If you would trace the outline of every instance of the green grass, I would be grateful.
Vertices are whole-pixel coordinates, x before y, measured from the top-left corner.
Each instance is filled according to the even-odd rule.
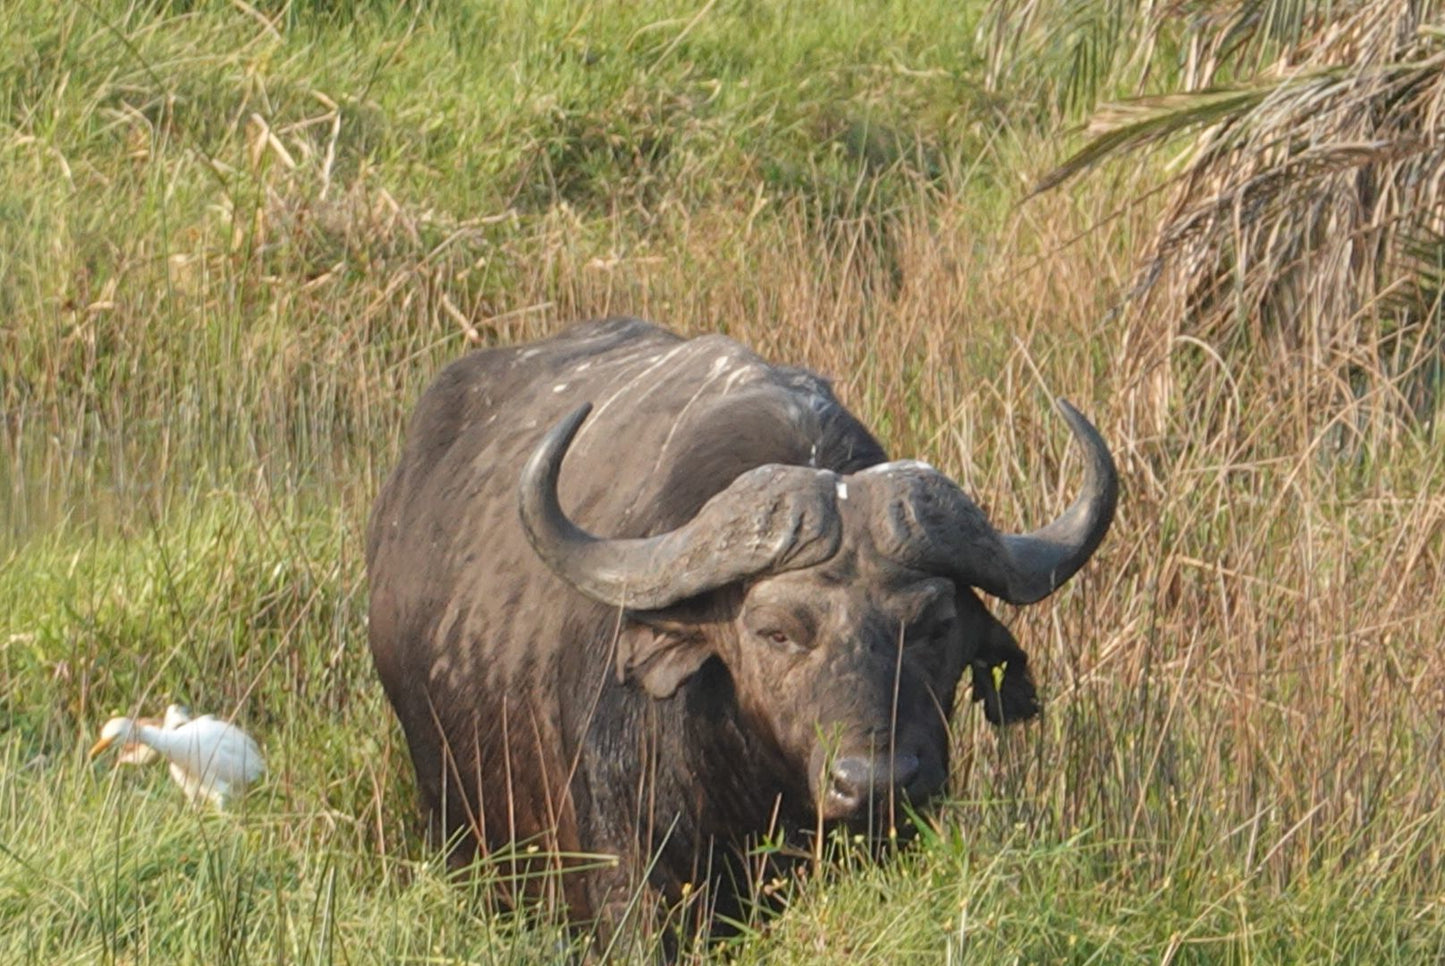
[[[961,479],[1003,527],[1025,527],[1058,512],[1078,475],[1048,397],[1064,393],[1094,418],[1117,451],[1126,486],[1118,524],[1094,564],[1053,601],[1004,615],[1036,662],[1048,704],[1042,721],[999,735],[961,708],[950,798],[912,848],[879,866],[847,847],[806,880],[779,884],[786,910],[703,956],[749,962],[1418,963],[1445,955],[1445,657],[1445,469],[1429,422],[1400,422],[1369,393],[1340,391],[1341,356],[1380,394],[1396,382],[1367,346],[1278,347],[1253,339],[1248,325],[1216,344],[1187,336],[1180,319],[1113,311],[1150,241],[1158,203],[1132,203],[1154,172],[1116,166],[1020,207],[1019,198],[1069,149],[1025,69],[1016,88],[988,86],[978,6],[938,3],[357,4],[141,3],[65,4],[19,0],[0,34],[0,962],[560,962],[570,941],[554,922],[500,913],[485,881],[452,882],[420,839],[409,762],[365,650],[362,528],[416,396],[439,366],[475,345],[517,341],[610,311],[643,314],[688,332],[727,331],[771,356],[820,369],[897,454],[923,456]],[[190,811],[162,768],[114,768],[83,756],[105,718],[173,702],[237,717],[264,745],[270,773],[234,816]]]

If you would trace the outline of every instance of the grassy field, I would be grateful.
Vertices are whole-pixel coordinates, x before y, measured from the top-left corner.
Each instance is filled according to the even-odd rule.
[[[1115,529],[1089,569],[1045,605],[1004,615],[1035,660],[1047,703],[1041,721],[995,733],[971,707],[959,713],[951,794],[916,845],[882,866],[846,854],[786,890],[787,910],[702,957],[758,962],[1423,963],[1445,959],[1445,468],[1432,408],[1390,406],[1402,383],[1363,322],[1358,341],[1292,342],[1243,317],[1233,333],[1193,331],[1184,312],[1125,304],[1162,209],[1154,164],[1116,162],[1031,201],[1025,194],[1071,147],[1068,106],[1039,80],[1067,71],[1069,51],[1025,51],[1005,70],[982,5],[938,2],[340,3],[13,2],[0,31],[0,963],[533,963],[565,960],[568,936],[554,924],[496,914],[484,883],[454,885],[419,841],[407,755],[365,652],[362,529],[414,399],[438,367],[476,345],[515,341],[609,312],[644,315],[687,332],[725,331],[771,356],[824,371],[894,453],[923,457],[961,480],[1004,528],[1051,519],[1079,478],[1049,397],[1064,394],[1092,417],[1115,449],[1126,487]],[[88,762],[84,754],[106,717],[175,701],[239,719],[264,745],[271,771],[236,815],[189,811],[163,771]]]

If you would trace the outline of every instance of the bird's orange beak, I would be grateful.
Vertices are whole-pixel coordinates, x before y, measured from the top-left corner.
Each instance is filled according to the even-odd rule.
[[[89,752],[89,756],[92,760],[98,756],[113,744],[114,739],[103,737],[92,746]]]

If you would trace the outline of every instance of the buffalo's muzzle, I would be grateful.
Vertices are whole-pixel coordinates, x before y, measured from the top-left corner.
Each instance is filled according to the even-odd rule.
[[[849,755],[835,760],[829,773],[823,800],[823,816],[828,819],[849,819],[870,814],[896,801],[912,797],[910,788],[920,771],[919,757],[911,754],[890,755]]]

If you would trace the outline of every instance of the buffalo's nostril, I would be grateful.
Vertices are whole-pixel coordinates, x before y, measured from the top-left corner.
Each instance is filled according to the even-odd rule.
[[[845,758],[837,760],[834,764],[831,776],[831,792],[845,803],[855,806],[867,797],[872,788],[872,763],[868,759],[858,758]]]
[[[849,756],[838,759],[834,762],[830,776],[830,796],[836,804],[848,810],[856,810],[871,801],[887,801],[896,790],[906,789],[918,773],[920,765],[917,755],[901,754],[890,757]]]

